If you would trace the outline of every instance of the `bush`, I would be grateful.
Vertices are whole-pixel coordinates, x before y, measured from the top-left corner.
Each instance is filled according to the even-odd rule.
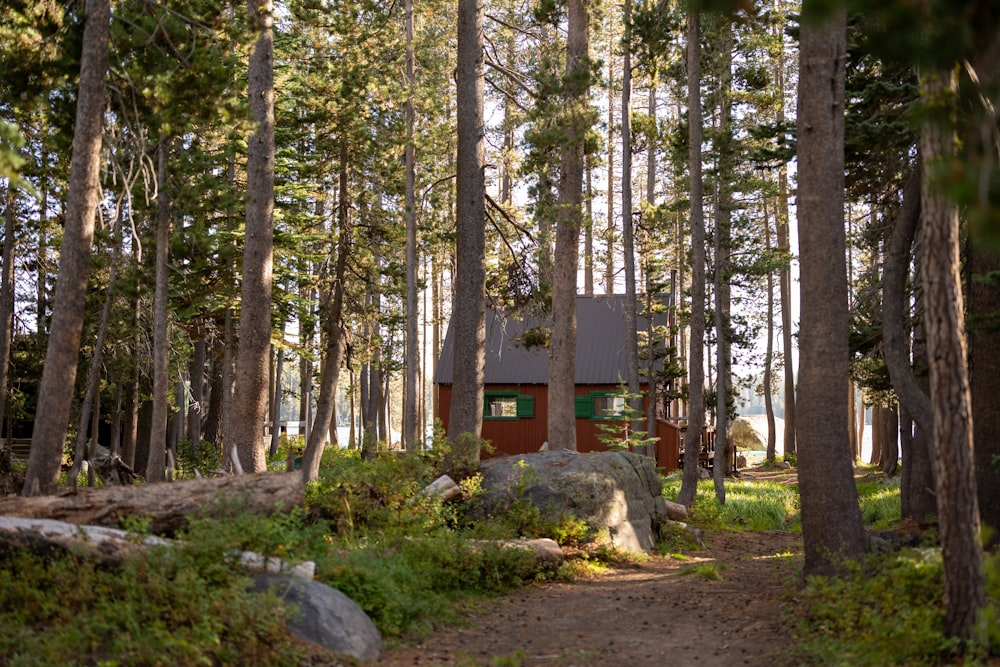
[[[912,549],[880,557],[872,556],[862,564],[853,564],[850,576],[843,578],[809,578],[798,623],[796,656],[811,664],[850,665],[929,665],[952,664],[961,654],[959,643],[944,634],[943,572],[940,551],[932,549]],[[971,646],[966,657],[974,660],[976,647]],[[992,595],[990,609],[995,611],[998,598]],[[996,586],[998,578],[990,577]]]
[[[295,665],[298,657],[284,630],[284,615],[273,597],[246,593],[247,579],[201,551],[199,545],[191,544],[175,548],[156,548],[132,558],[121,567],[112,567],[68,553],[41,558],[24,553],[8,553],[0,564],[0,621],[5,629],[0,635],[0,653],[8,665],[55,665],[92,664],[142,665],[158,664]]]

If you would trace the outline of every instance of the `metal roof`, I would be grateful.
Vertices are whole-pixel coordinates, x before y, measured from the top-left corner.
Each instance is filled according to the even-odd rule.
[[[577,295],[577,310],[576,384],[617,384],[626,380],[627,374],[625,359],[624,295],[598,296],[585,296]],[[525,347],[520,343],[524,333],[533,327],[548,326],[548,316],[508,317],[501,310],[486,308],[486,349],[484,378],[485,384],[548,384],[548,349],[539,346]],[[449,325],[434,381],[438,384],[452,384],[454,371],[454,353],[453,328]],[[647,325],[646,318],[637,316],[637,330],[644,331]],[[657,324],[666,324],[667,314],[656,316]]]

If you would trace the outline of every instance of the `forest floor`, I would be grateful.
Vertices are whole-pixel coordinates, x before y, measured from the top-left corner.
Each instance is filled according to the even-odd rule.
[[[370,665],[385,667],[452,665],[465,667],[540,666],[559,667],[697,665],[778,665],[791,662],[787,656],[792,630],[789,611],[800,583],[802,564],[802,539],[799,533],[772,531],[768,532],[718,532],[705,535],[705,549],[690,553],[686,559],[652,556],[639,564],[620,566],[599,575],[570,583],[558,582],[535,584],[489,603],[482,611],[469,615],[467,626],[447,629],[386,651]],[[795,483],[795,471],[746,470],[743,477]]]

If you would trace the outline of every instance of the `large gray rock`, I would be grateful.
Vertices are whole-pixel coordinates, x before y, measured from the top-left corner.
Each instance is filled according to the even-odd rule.
[[[348,655],[361,660],[369,660],[378,656],[382,649],[382,638],[377,628],[361,608],[343,593],[321,582],[305,578],[278,574],[259,574],[254,577],[253,591],[258,592],[269,590],[285,602],[297,606],[297,611],[289,618],[287,625],[289,632],[299,639],[320,645],[332,651]]]
[[[653,459],[626,452],[599,452],[583,454],[565,450],[555,450],[486,460],[481,464],[483,494],[476,500],[480,511],[496,514],[504,512],[517,500],[528,500],[553,519],[567,513],[582,519],[594,530],[606,530],[614,546],[633,551],[648,551],[654,546],[658,527],[673,515],[661,493],[662,484]]]

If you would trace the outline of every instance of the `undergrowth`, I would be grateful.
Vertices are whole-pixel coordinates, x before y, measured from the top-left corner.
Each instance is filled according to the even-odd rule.
[[[802,612],[799,616],[794,655],[807,664],[845,665],[906,665],[979,664],[984,658],[979,649],[985,642],[977,642],[963,648],[955,639],[946,636],[941,549],[923,548],[871,556],[862,563],[854,565],[846,578],[810,578],[803,594]],[[988,645],[995,646],[1000,640],[1000,627],[997,622],[1000,611],[1000,554],[988,554],[986,563],[988,604],[984,626]]]
[[[760,481],[726,480],[726,504],[719,504],[716,499],[713,483],[710,479],[699,482],[695,500],[689,520],[691,524],[703,529],[764,531],[769,530],[793,530],[799,528],[799,509],[797,487],[776,482]],[[663,492],[668,499],[675,500],[680,490],[681,478],[678,473],[665,478]]]

